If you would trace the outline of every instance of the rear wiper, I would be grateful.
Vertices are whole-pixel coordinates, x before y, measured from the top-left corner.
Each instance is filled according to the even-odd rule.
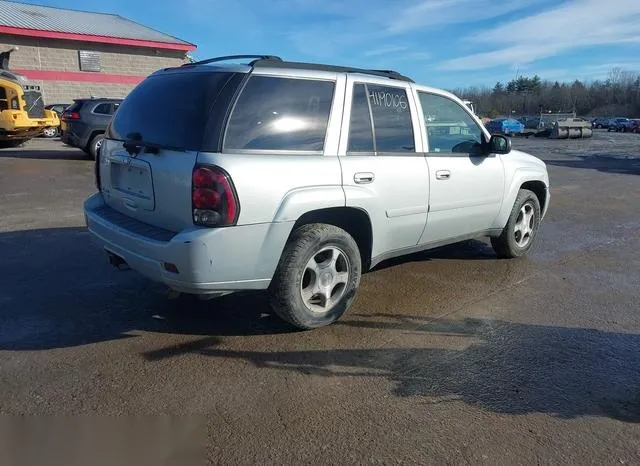
[[[167,145],[160,144],[134,139],[128,139],[123,142],[123,146],[131,156],[137,156],[143,148],[145,153],[158,154],[161,149],[168,150],[185,152],[183,148]]]

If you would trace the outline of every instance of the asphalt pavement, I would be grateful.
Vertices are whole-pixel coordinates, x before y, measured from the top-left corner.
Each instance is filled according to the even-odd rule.
[[[150,464],[191,464],[203,453],[211,464],[640,464],[640,135],[598,132],[589,140],[514,139],[514,145],[546,160],[551,178],[551,206],[533,254],[521,260],[498,260],[485,241],[471,241],[382,264],[364,277],[354,307],[331,327],[305,332],[294,331],[270,314],[260,293],[239,294],[203,302],[186,297],[167,299],[166,290],[129,271],[115,271],[85,230],[81,202],[94,191],[93,166],[83,153],[54,140],[33,140],[21,149],[0,151],[0,415],[76,414],[111,415],[118,417],[0,417],[0,454],[26,465],[36,449],[67,455],[81,444],[94,464],[113,464],[107,452],[97,454],[87,432],[101,432],[123,458],[154,457]]]

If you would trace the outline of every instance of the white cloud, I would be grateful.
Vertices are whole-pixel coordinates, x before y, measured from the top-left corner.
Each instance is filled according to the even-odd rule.
[[[399,10],[393,15],[387,16],[392,18],[387,27],[387,31],[391,33],[403,33],[419,29],[480,21],[505,15],[533,4],[533,0],[424,0]]]
[[[386,47],[382,47],[366,51],[363,55],[366,57],[371,57],[383,55],[391,54],[399,52],[406,50],[409,46],[388,46]]]
[[[502,16],[544,0],[350,0],[347,4],[342,0],[274,0],[278,9],[300,12],[310,8],[320,17],[327,16],[326,20],[313,25],[305,24],[288,32],[288,37],[303,53],[318,56],[330,56],[357,48],[370,47],[372,43],[387,44],[402,37],[406,43],[405,49],[425,47],[415,37],[429,31],[438,30],[456,24],[465,24]],[[361,55],[366,57],[385,55],[370,48]],[[446,40],[458,40],[458,35]],[[392,51],[396,51],[395,46],[389,46]]]
[[[404,54],[397,57],[399,60],[418,61],[430,59],[433,56],[429,53],[425,52],[414,52],[410,53]]]
[[[635,72],[640,71],[640,61],[622,61],[618,62],[612,62],[605,64],[588,65],[582,68],[584,72],[586,72],[594,75],[605,76],[609,74],[613,69],[619,69],[624,71]]]
[[[617,0],[613,1],[591,0],[575,0],[558,7],[508,23],[493,29],[480,32],[469,38],[473,44],[478,45],[501,43],[506,46],[490,51],[473,54],[448,60],[442,64],[441,69],[452,70],[472,70],[519,63],[529,63],[574,49],[592,46],[632,43],[640,43],[640,0]]]

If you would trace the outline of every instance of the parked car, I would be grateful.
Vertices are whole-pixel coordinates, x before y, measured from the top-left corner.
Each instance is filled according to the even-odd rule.
[[[597,117],[591,121],[592,127],[597,129],[608,128],[609,124],[609,118],[607,118]]]
[[[387,259],[472,238],[488,236],[499,258],[517,258],[530,252],[550,202],[549,179],[544,161],[512,148],[509,137],[490,134],[462,100],[448,92],[421,85],[396,72],[282,61],[279,57],[253,56],[249,64],[223,63],[243,56],[212,59],[154,72],[129,93],[109,125],[95,164],[96,192],[85,201],[84,211],[88,229],[114,266],[133,270],[178,292],[210,297],[243,290],[267,290],[274,313],[303,330],[328,325],[341,317],[355,299],[362,274]]]
[[[93,158],[95,159],[97,153],[101,146],[105,131],[113,115],[116,111],[121,103],[123,99],[95,98],[88,98],[84,99],[75,99],[73,104],[68,107],[62,114],[61,120],[62,136],[62,141],[71,146],[80,148]]]
[[[629,118],[615,118],[610,120],[608,128],[607,128],[609,132],[613,131],[618,132],[626,132],[629,125],[631,121]]]
[[[60,127],[59,125],[57,126],[50,126],[45,128],[42,134],[42,137],[49,138],[53,138],[61,134]],[[58,115],[58,118],[60,118],[63,112],[70,104],[48,104],[50,105],[45,105],[45,109],[53,111]]]
[[[55,111],[60,117],[62,114],[71,104],[50,104],[45,106],[45,109],[47,109]]]
[[[491,133],[498,134],[507,134],[505,135],[519,134],[524,132],[525,126],[523,123],[513,118],[498,118],[490,121],[486,127]]]
[[[523,124],[525,129],[538,129],[541,125],[541,121],[540,117],[530,116],[523,116],[517,119],[517,120]]]
[[[640,133],[640,119],[632,119],[631,122],[629,129],[630,132],[635,133]]]

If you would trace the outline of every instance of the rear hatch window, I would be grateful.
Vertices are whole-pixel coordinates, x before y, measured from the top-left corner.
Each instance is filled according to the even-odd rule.
[[[175,72],[150,76],[131,92],[120,106],[111,123],[107,137],[118,140],[137,140],[167,148],[198,151],[201,147],[207,124],[214,102],[233,74],[226,72]]]
[[[75,112],[79,112],[82,107],[83,103],[83,101],[75,101],[75,102],[65,109],[63,113],[65,114],[69,114]]]

